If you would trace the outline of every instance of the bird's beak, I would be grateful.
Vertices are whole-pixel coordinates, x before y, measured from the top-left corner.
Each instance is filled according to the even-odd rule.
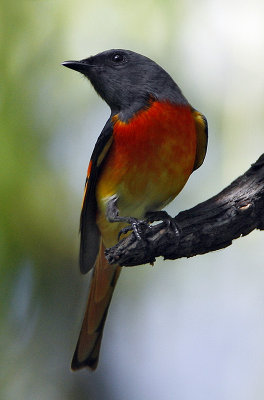
[[[87,69],[88,65],[83,61],[77,61],[71,60],[69,61],[64,61],[61,65],[79,72],[83,73],[88,70]]]

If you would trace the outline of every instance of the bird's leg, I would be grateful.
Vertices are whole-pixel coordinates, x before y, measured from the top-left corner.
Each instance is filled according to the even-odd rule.
[[[148,222],[132,217],[124,217],[119,215],[119,210],[117,204],[118,198],[117,196],[113,196],[108,200],[106,210],[106,216],[109,222],[121,222],[128,223],[129,225],[121,229],[118,235],[118,239],[119,241],[121,235],[133,231],[135,235],[138,240],[142,240],[142,236],[143,236],[145,231],[149,226]]]

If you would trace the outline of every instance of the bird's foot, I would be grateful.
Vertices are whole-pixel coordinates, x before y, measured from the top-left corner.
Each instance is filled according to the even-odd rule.
[[[114,196],[108,200],[106,211],[106,216],[109,222],[117,222],[128,223],[129,225],[121,229],[118,235],[118,242],[120,239],[121,235],[126,234],[131,231],[133,231],[135,235],[138,240],[142,240],[145,232],[149,225],[147,221],[138,219],[133,217],[124,217],[119,215],[119,210],[117,205],[118,197]]]
[[[124,235],[128,233],[129,232],[133,231],[137,239],[137,240],[141,240],[145,237],[144,236],[146,229],[150,227],[147,221],[131,217],[127,217],[125,223],[126,221],[129,225],[121,229],[118,235],[118,242],[120,239],[121,235]]]

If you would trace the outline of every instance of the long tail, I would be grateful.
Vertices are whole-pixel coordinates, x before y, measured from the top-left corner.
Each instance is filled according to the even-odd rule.
[[[81,368],[88,367],[94,371],[97,367],[101,342],[102,339],[104,326],[108,310],[114,289],[120,273],[121,267],[114,265],[109,265],[104,255],[104,247],[101,240],[99,252],[96,261],[89,294],[87,306],[79,337],[71,365],[72,370],[76,370]]]

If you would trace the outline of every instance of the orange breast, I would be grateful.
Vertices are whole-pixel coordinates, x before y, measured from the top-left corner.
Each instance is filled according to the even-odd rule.
[[[127,122],[120,121],[117,115],[113,117],[114,128],[113,133],[114,139],[101,173],[97,186],[97,199],[100,210],[105,210],[105,200],[110,196],[117,194],[119,198],[118,203],[120,215],[142,217],[146,211],[160,209],[175,197],[183,187],[192,172],[196,153],[196,134],[194,121],[189,106],[176,106],[169,103],[153,102],[149,108],[139,112]]]

